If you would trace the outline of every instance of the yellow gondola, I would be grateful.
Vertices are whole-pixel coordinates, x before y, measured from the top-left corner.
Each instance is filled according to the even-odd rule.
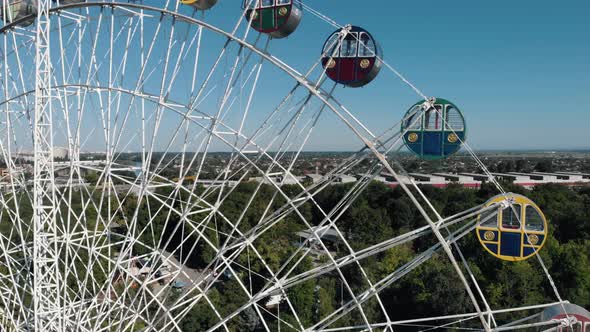
[[[214,6],[217,2],[217,0],[180,0],[181,3],[185,5],[189,5],[194,7],[198,9],[199,10],[207,10]]]
[[[546,241],[548,228],[546,219],[539,207],[531,200],[523,195],[511,193],[495,196],[486,203],[486,207],[499,203],[508,202],[512,204],[500,204],[497,209],[492,211],[492,214],[483,214],[478,217],[478,223],[476,229],[477,236],[484,249],[494,256],[503,260],[510,261],[518,261],[525,260],[531,257],[543,247]]]

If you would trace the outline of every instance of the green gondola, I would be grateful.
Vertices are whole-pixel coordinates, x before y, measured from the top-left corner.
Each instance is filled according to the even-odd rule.
[[[296,30],[302,18],[302,6],[299,1],[287,0],[244,0],[242,8],[246,9],[246,17],[249,21],[252,28],[259,32],[268,34],[274,38],[283,38],[288,36]]]

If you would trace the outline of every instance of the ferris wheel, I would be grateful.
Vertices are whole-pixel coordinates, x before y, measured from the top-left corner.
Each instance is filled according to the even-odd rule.
[[[509,330],[545,325],[524,320],[531,311],[557,306],[568,316],[565,304],[538,254],[547,239],[548,224],[539,207],[527,197],[505,192],[467,144],[467,124],[463,113],[453,101],[426,95],[387,62],[377,37],[360,25],[342,25],[299,0],[247,0],[243,1],[191,0],[97,1],[2,0],[0,46],[1,111],[0,148],[5,166],[0,197],[0,331],[183,331],[183,324],[197,312],[209,316],[192,326],[199,331],[392,331],[405,324],[421,323],[449,327],[469,321],[486,331]],[[499,191],[488,202],[451,216],[442,216],[395,158],[403,148],[426,160],[445,159],[463,148],[469,152]],[[387,310],[380,294],[437,254],[446,256],[472,304],[473,312],[400,321]],[[553,287],[555,302],[512,308],[491,308],[461,248],[462,239],[475,233],[484,251],[509,262],[536,258]],[[384,172],[391,176],[422,216],[424,225],[383,240],[368,241],[361,247],[350,245],[350,232],[341,225],[352,203]],[[343,87],[360,88],[389,73],[420,100],[385,131],[376,134],[336,97]],[[323,135],[323,127],[336,124],[358,142],[359,151],[330,164],[310,182],[297,173],[309,142]],[[326,22],[325,41],[300,72],[273,53],[273,46],[290,47],[288,38],[311,17]],[[343,294],[333,311],[310,318],[302,311],[307,304],[295,300],[302,286],[329,276]],[[425,236],[436,240],[433,245],[383,275],[368,273],[366,261]],[[369,164],[338,200],[327,206],[317,200],[327,189],[364,164]],[[495,316],[508,312],[522,315],[520,321],[503,324]]]

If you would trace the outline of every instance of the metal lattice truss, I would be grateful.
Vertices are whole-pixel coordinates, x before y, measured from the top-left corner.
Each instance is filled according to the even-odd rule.
[[[223,31],[175,1],[133,2],[85,2],[52,7],[49,13],[39,13],[40,22],[28,27],[10,24],[2,29],[0,70],[2,122],[0,129],[0,150],[6,165],[0,196],[0,323],[6,331],[44,330],[49,331],[180,331],[180,323],[199,304],[211,310],[215,318],[204,330],[229,330],[229,325],[247,312],[266,330],[307,331],[393,330],[397,325],[437,323],[447,326],[474,319],[487,331],[497,327],[494,314],[545,308],[550,303],[531,307],[491,310],[458,244],[479,223],[496,216],[497,206],[479,206],[449,217],[442,217],[414,183],[403,182],[404,169],[392,157],[403,145],[399,123],[377,136],[331,95],[336,86],[328,86],[318,58],[307,72],[300,73],[270,53],[271,42],[266,36],[252,33],[242,14],[230,32]],[[388,314],[379,293],[437,254],[447,255],[474,306],[475,312],[398,322]],[[425,220],[425,226],[361,248],[353,248],[341,224],[357,197],[384,171],[391,173]],[[360,142],[358,152],[333,165],[315,183],[306,183],[292,173],[309,141],[322,135],[321,127],[326,121],[339,124]],[[308,324],[299,315],[301,308],[291,300],[292,291],[305,282],[328,275],[340,281],[343,297],[335,311]],[[432,246],[385,275],[369,275],[364,266],[366,260],[420,238],[435,240]],[[341,177],[367,161],[372,164],[332,207],[320,206],[316,198]],[[232,282],[240,295],[231,306],[221,306],[213,294]],[[309,235],[295,247],[296,238],[277,238],[272,235],[286,223]],[[371,302],[385,320],[372,322],[364,312]],[[343,245],[336,254],[323,236],[330,233]],[[232,199],[247,182],[252,191],[238,203]],[[210,166],[216,151],[226,151],[225,164]],[[355,314],[357,324],[343,327],[339,320]],[[269,250],[281,251],[288,259],[271,260]],[[207,258],[200,269],[191,268],[196,256]],[[320,224],[311,224],[310,210],[319,216]],[[351,281],[351,274],[360,276],[361,283]],[[284,312],[268,307],[275,301]],[[313,256],[322,258],[309,264]]]

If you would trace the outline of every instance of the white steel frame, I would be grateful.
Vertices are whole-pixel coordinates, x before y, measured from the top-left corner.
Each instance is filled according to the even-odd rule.
[[[9,275],[0,277],[0,322],[21,330],[30,329],[32,320],[36,331],[80,330],[85,331],[130,330],[139,322],[148,330],[180,330],[179,323],[197,303],[206,303],[218,319],[207,331],[226,330],[234,317],[250,309],[259,319],[268,332],[273,326],[265,320],[269,311],[258,303],[270,297],[281,298],[297,323],[288,323],[273,313],[279,328],[321,331],[353,329],[392,331],[396,324],[418,323],[430,320],[422,318],[400,322],[389,316],[379,293],[440,252],[446,254],[462,282],[476,312],[436,319],[478,319],[486,332],[498,327],[494,315],[502,310],[491,310],[457,242],[475,229],[477,217],[498,207],[478,206],[444,219],[414,182],[408,182],[405,170],[388,156],[397,152],[403,144],[399,123],[380,135],[375,135],[332,95],[337,85],[324,89],[326,77],[318,61],[306,72],[302,74],[269,53],[270,39],[251,35],[242,14],[230,33],[179,11],[179,1],[166,0],[160,7],[126,2],[106,1],[77,3],[50,9],[51,0],[40,0],[34,46],[35,61],[34,90],[27,86],[24,60],[32,55],[23,41],[29,30],[2,28],[4,60],[2,75],[3,99],[0,106],[6,118],[0,149],[11,173],[16,173],[15,155],[23,148],[10,139],[18,134],[16,125],[27,115],[15,114],[13,107],[25,108],[34,93],[34,171],[32,199],[34,214],[33,227],[22,219],[16,200],[27,184],[24,178],[11,175],[8,193],[0,193],[1,212],[18,228],[21,243],[32,232],[33,287],[15,278],[28,264],[11,258],[21,250],[13,236],[0,236],[0,262],[10,270]],[[393,175],[428,225],[355,251],[339,227],[342,216],[360,194],[384,170]],[[364,147],[336,166],[313,185],[294,184],[301,192],[292,198],[284,187],[320,118],[326,112],[330,112],[356,136]],[[315,230],[305,243],[316,242],[328,261],[304,272],[295,273],[297,267],[312,251],[304,246],[296,249],[286,262],[275,268],[265,260],[256,243],[289,216],[308,229]],[[337,276],[348,298],[332,313],[310,326],[304,326],[287,292],[301,283],[329,274]],[[141,278],[132,272],[139,258],[158,265],[163,260],[177,268],[172,274],[174,279],[189,275],[182,267],[187,258],[175,262],[173,255],[188,257],[200,244],[215,255],[199,278],[191,278],[191,284],[171,303],[169,287],[153,288],[147,284],[161,281],[154,269]],[[247,128],[263,68],[267,62],[297,83],[252,133]],[[387,275],[371,281],[362,261],[418,238],[435,235],[437,243]],[[315,197],[338,177],[371,157],[377,161],[330,211],[319,205]],[[209,295],[225,272],[234,275],[246,272],[250,283],[234,278],[247,298],[235,311],[223,316]],[[81,150],[91,133],[85,132],[80,123],[93,109],[98,112],[96,130],[104,134],[105,162],[80,161]],[[219,209],[236,188],[231,181],[244,182],[248,174],[257,174],[261,179],[239,216],[230,218]],[[209,188],[198,193],[197,182],[203,175],[206,157],[214,150],[214,140],[231,149],[230,157]],[[173,229],[195,244],[168,254],[160,253],[172,240],[151,235],[156,219],[164,215],[166,228],[174,217],[181,221]],[[133,139],[127,130],[133,120],[132,110],[138,115],[141,167],[118,163],[118,157]],[[256,195],[262,192],[266,182],[273,194],[253,228],[240,231]],[[226,40],[207,72],[200,63],[204,31]],[[66,134],[70,161],[61,164],[54,160],[53,136],[61,130]],[[155,149],[167,113],[182,119],[160,151]],[[342,256],[334,257],[321,237],[332,228],[344,245]],[[164,177],[157,171],[172,166],[163,157],[176,154],[181,160],[176,181]],[[364,325],[333,329],[332,324],[357,309]],[[343,267],[355,267],[368,285],[359,291],[346,279]],[[362,307],[374,298],[386,322],[371,322]],[[176,101],[173,89],[180,85],[178,77],[187,72],[191,82],[183,87],[190,93],[186,101]],[[315,229],[300,209],[308,203],[319,211],[322,221]],[[432,108],[432,101],[385,61],[384,65],[426,100],[422,112]],[[55,182],[54,169],[65,166],[70,173],[66,185]],[[81,174],[86,171],[99,173],[96,188],[84,183]],[[213,112],[203,111],[214,91],[220,91]],[[50,34],[62,52],[51,60]],[[128,58],[135,51],[141,65],[135,73]],[[123,213],[126,203],[133,199],[145,203]],[[128,234],[115,234],[110,228],[121,224],[128,227]],[[264,279],[264,288],[255,291],[252,287],[252,278]],[[178,39],[183,24],[198,28]],[[82,212],[74,211],[73,197],[81,196]],[[123,171],[139,172],[136,180],[119,174]],[[97,280],[93,269],[104,271],[107,280]],[[29,312],[24,299],[31,295],[35,305]],[[148,225],[139,225],[139,214],[148,214]],[[182,184],[194,169],[195,184]],[[260,262],[263,271],[254,272],[249,263]],[[169,195],[158,194],[157,188],[171,188]],[[133,247],[142,247],[151,253],[136,254]],[[173,152],[175,140],[181,141],[180,152]],[[90,210],[100,211],[94,220],[89,220]],[[226,120],[238,108],[234,124]],[[338,44],[349,32],[344,26]],[[82,40],[91,40],[91,44],[82,50]],[[274,211],[273,204],[280,200],[285,203]],[[88,23],[92,8],[102,8],[92,14],[92,24]],[[52,111],[53,102],[64,112]],[[247,267],[238,261],[247,256]],[[150,27],[146,20],[160,20]],[[50,14],[58,24],[52,28]],[[504,189],[490,177],[501,193]],[[159,59],[154,55],[164,45]],[[483,171],[489,173],[473,153]],[[128,186],[122,193],[116,186]],[[151,92],[146,82],[155,85]],[[307,11],[318,14],[305,4]],[[68,213],[57,213],[63,207]]]

